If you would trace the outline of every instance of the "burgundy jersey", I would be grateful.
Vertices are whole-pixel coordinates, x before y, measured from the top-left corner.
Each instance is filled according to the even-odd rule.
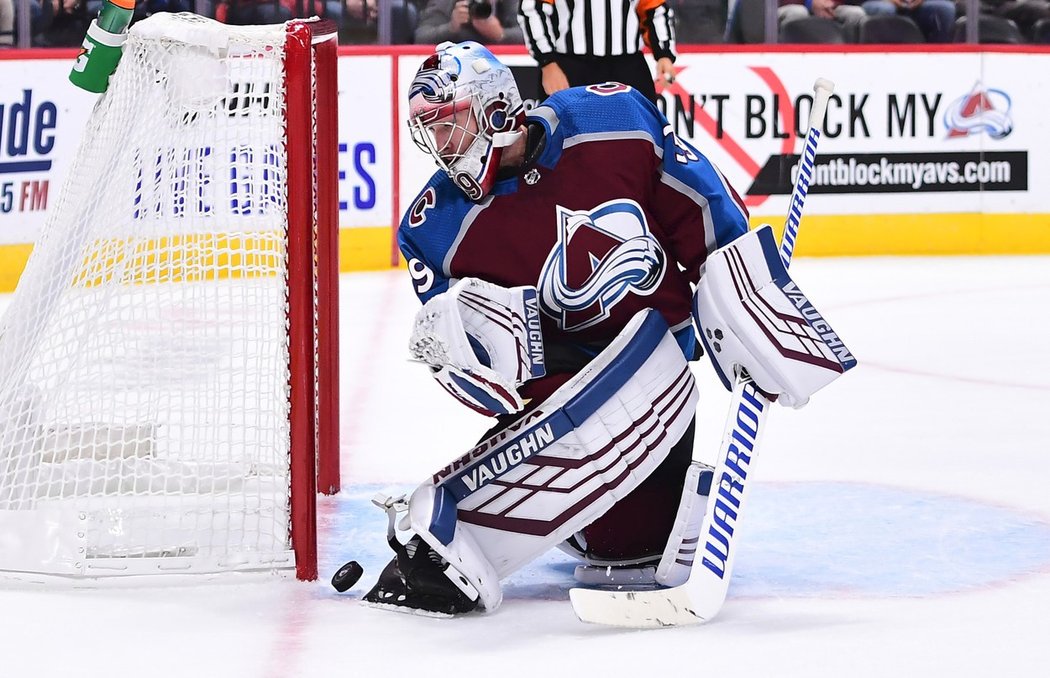
[[[472,276],[505,286],[536,285],[543,315],[545,341],[602,347],[614,338],[636,312],[646,308],[659,309],[688,357],[692,358],[696,341],[691,325],[692,290],[709,253],[747,232],[748,219],[743,203],[713,164],[693,147],[676,137],[658,109],[631,88],[613,83],[558,91],[528,115],[529,122],[542,124],[546,138],[541,152],[519,175],[502,180],[480,203],[471,202],[443,171],[435,174],[401,221],[398,239],[421,301],[447,290],[453,281]]]

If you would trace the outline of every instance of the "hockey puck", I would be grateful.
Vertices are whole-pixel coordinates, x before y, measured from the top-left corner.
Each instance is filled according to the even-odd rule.
[[[331,582],[332,586],[340,593],[347,591],[359,580],[363,573],[363,568],[359,565],[357,561],[350,561],[341,567],[333,576]]]

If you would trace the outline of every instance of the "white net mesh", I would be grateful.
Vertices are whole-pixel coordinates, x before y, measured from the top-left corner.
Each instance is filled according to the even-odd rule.
[[[135,25],[116,75],[95,109],[67,183],[0,326],[0,570],[85,575],[288,567],[294,564],[289,539],[289,429],[283,60],[284,26],[234,28],[187,16],[160,15]]]

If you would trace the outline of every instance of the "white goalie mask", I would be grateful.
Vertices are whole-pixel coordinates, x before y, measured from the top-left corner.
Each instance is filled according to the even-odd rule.
[[[486,48],[474,41],[458,43],[443,42],[420,68],[412,81],[409,93],[409,125],[414,143],[433,157],[438,165],[471,200],[478,201],[490,191],[495,181],[503,150],[517,139],[524,120],[524,107],[511,71]]]

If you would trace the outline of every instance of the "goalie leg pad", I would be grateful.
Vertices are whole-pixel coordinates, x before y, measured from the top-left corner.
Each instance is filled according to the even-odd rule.
[[[587,561],[588,565],[576,567],[574,575],[577,581],[583,584],[598,586],[622,586],[651,584],[655,583],[671,587],[681,585],[688,579],[700,539],[700,534],[713,479],[713,468],[701,462],[693,461],[687,469],[674,523],[666,539],[662,554],[659,558],[602,562],[594,558],[579,547],[579,542],[571,539],[559,546],[563,551]],[[601,520],[609,518],[607,513]]]
[[[692,422],[698,394],[687,362],[659,312],[649,310],[637,314],[611,345],[531,413],[486,440],[415,490],[410,501],[409,526],[478,591],[483,608],[494,610],[502,602],[499,581],[597,518],[641,483],[661,463]]]
[[[681,499],[684,479],[692,460],[695,427],[691,424],[680,440],[676,443],[660,466],[626,497],[567,541],[565,546],[576,546],[582,553],[582,559],[591,565],[604,568],[644,564],[655,570],[672,530]]]
[[[713,476],[713,468],[700,462],[693,462],[688,469],[675,523],[655,573],[656,583],[671,587],[681,585],[688,579],[699,542],[702,523],[711,491]]]
[[[694,296],[694,316],[707,352],[724,385],[730,390],[738,367],[743,367],[763,392],[780,395],[783,403],[796,408],[804,405],[812,394],[857,364],[855,358],[790,277],[780,257],[771,228],[764,225],[714,252],[708,260]]]

